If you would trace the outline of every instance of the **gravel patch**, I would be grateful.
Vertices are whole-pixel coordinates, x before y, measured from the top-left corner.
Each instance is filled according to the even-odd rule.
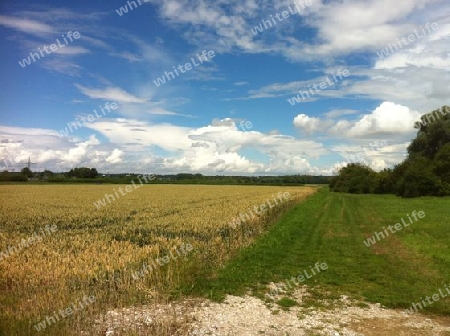
[[[129,308],[107,312],[104,316],[96,321],[96,325],[103,335],[124,335],[130,330],[139,335],[148,335],[150,331],[159,335],[213,336],[251,336],[255,335],[286,336],[320,335],[345,336],[378,335],[450,335],[450,318],[442,317],[433,318],[419,314],[409,314],[400,310],[385,309],[379,304],[367,304],[363,306],[345,296],[341,296],[339,300],[321,302],[321,306],[329,308],[306,307],[302,300],[309,295],[305,287],[287,295],[300,305],[284,310],[274,303],[269,303],[253,296],[227,296],[223,303],[217,303],[206,300],[187,300],[165,304]]]

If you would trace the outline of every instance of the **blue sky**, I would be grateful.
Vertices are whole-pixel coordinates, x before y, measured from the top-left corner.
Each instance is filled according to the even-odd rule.
[[[29,157],[36,163],[31,169],[61,171],[83,166],[95,167],[102,172],[172,173],[191,172],[213,175],[218,174],[330,174],[349,162],[362,161],[377,170],[393,166],[404,159],[408,144],[415,136],[414,122],[423,114],[447,104],[450,91],[450,6],[446,0],[402,0],[392,5],[392,0],[302,1],[292,2],[281,0],[268,1],[246,0],[208,2],[201,0],[134,1],[91,1],[87,4],[63,1],[23,1],[19,3],[6,0],[0,6],[0,39],[3,51],[0,56],[0,86],[2,93],[0,104],[0,169],[20,170]],[[163,75],[165,83],[154,84]],[[67,126],[78,121],[78,127]]]

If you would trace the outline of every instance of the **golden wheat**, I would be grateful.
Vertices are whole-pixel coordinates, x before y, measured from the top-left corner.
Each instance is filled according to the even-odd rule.
[[[266,229],[269,222],[293,203],[297,203],[316,190],[312,188],[300,187],[161,185],[146,185],[99,209],[94,206],[94,202],[117,187],[112,185],[79,185],[71,186],[36,185],[26,186],[0,186],[0,251],[5,251],[11,246],[17,246],[22,239],[27,239],[47,225],[57,225],[57,231],[28,247],[0,260],[0,313],[9,319],[35,321],[51,311],[64,308],[68,303],[83,295],[96,295],[96,310],[100,310],[110,306],[123,306],[137,300],[153,299],[168,292],[184,281],[195,281],[196,270],[203,267],[219,267],[239,249],[245,246]],[[191,253],[177,259],[138,280],[132,279],[132,273],[140,269],[142,265],[168,254],[172,250],[178,248],[182,244],[190,244],[194,247]],[[291,199],[234,228],[227,224],[240,214],[255,206],[259,206],[280,191],[290,193]]]

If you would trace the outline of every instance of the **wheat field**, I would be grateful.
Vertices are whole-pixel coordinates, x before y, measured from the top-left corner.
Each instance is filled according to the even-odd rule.
[[[220,267],[241,248],[249,244],[269,226],[271,222],[288,208],[315,192],[315,188],[303,187],[162,185],[146,185],[99,209],[94,206],[95,201],[116,189],[116,185],[1,185],[0,190],[0,258],[0,311],[3,328],[10,327],[12,331],[32,330],[33,325],[55,311],[65,308],[85,295],[96,297],[95,303],[61,322],[54,329],[69,327],[72,331],[80,330],[96,315],[112,307],[125,307],[131,305],[166,300],[173,296],[180,284],[195,285],[196,276]],[[291,198],[234,227],[228,225],[234,218],[274,198],[279,192],[288,193]],[[142,273],[143,277],[133,277],[145,264],[154,266],[152,271]],[[189,251],[179,252],[187,246],[192,246]]]

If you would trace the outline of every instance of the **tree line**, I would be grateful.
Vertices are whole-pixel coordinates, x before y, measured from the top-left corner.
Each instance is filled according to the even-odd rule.
[[[198,173],[180,173],[178,174],[155,174],[155,179],[148,182],[152,184],[199,184],[222,185],[261,185],[300,186],[306,184],[327,184],[331,181],[329,176],[297,175],[269,176],[225,176],[223,175],[209,176]],[[133,180],[137,181],[140,175],[135,173],[127,174],[122,173],[118,174],[100,174],[96,168],[78,167],[63,173],[57,173],[47,170],[38,173],[32,171],[26,167],[19,173],[5,171],[0,174],[0,181],[19,182],[25,182],[30,180],[37,181],[44,181],[54,183],[94,183],[130,184]]]

